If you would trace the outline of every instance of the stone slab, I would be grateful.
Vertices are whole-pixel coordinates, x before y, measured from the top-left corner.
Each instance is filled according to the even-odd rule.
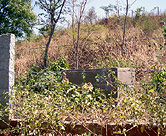
[[[116,79],[120,80],[122,84],[124,84],[131,85],[135,83],[135,73],[134,69],[126,68],[109,68],[105,69],[95,69],[77,70],[67,70],[63,71],[63,78],[65,75],[67,79],[68,78],[71,83],[75,84],[80,85],[85,82],[90,82],[96,87],[97,87],[104,90],[103,91],[106,95],[107,97],[110,93],[113,97],[118,97],[118,84]],[[82,78],[83,76],[84,73],[85,79]],[[98,77],[98,81],[97,83],[96,77]]]

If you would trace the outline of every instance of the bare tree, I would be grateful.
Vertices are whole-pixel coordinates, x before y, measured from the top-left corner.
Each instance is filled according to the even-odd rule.
[[[95,10],[94,6],[93,8],[92,6],[87,13],[87,16],[86,14],[85,19],[88,23],[93,24],[94,21],[95,23],[97,16]]]
[[[126,7],[125,16],[123,30],[123,37],[121,47],[121,55],[124,56],[124,47],[125,41],[126,29],[126,25],[129,8],[138,0],[134,0],[132,3],[132,4],[129,5],[129,0],[126,0]]]
[[[46,15],[49,20],[49,24],[50,32],[48,41],[46,45],[44,56],[44,67],[47,67],[48,51],[49,46],[54,32],[55,28],[56,25],[59,20],[61,15],[63,12],[64,7],[66,0],[40,0],[36,1],[36,5],[37,3],[43,11],[44,10],[45,17]]]
[[[80,38],[80,32],[81,20],[82,20],[86,5],[88,0],[83,0],[79,1],[75,0],[71,0],[71,10],[69,10],[73,13],[71,14],[72,18],[72,26],[73,40],[73,44],[75,52],[75,68],[78,69],[79,65],[79,54]],[[76,38],[75,36],[75,32],[77,33]]]
[[[78,20],[77,24],[78,22],[77,29],[77,38],[75,46],[75,50],[76,54],[75,58],[76,64],[76,69],[78,69],[79,65],[78,50],[79,48],[80,34],[81,18],[82,19],[85,8],[87,1],[88,0],[84,0],[80,3],[80,7]]]
[[[126,10],[124,23],[123,32],[123,38],[121,47],[121,51],[122,57],[124,54],[124,47],[125,39],[126,27],[127,15],[128,15],[129,5],[128,0],[126,0]]]

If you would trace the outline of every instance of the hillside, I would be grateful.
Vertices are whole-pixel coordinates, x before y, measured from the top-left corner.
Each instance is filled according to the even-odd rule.
[[[162,21],[166,21],[165,14],[159,16],[149,15],[145,15],[138,18],[134,18],[128,17],[127,21],[126,30],[126,41],[124,45],[124,57],[121,56],[121,48],[123,33],[123,17],[119,18],[115,16],[108,19],[99,20],[94,24],[82,24],[80,32],[79,61],[79,68],[83,69],[88,68],[94,68],[117,67],[133,67],[139,69],[149,69],[153,66],[158,66],[165,62],[166,58],[165,42],[163,34],[163,26],[159,23]],[[44,49],[46,43],[48,39],[47,35],[39,36],[33,37],[28,40],[22,41],[18,41],[16,44],[16,57],[15,66],[16,76],[18,76],[22,73],[26,71],[29,67],[33,65],[37,65],[42,66],[42,60]],[[72,28],[56,30],[49,49],[49,60],[53,61],[57,59],[61,56],[64,56],[68,60],[71,69],[74,69],[75,63],[73,43],[73,38]],[[77,33],[74,33],[76,38]]]

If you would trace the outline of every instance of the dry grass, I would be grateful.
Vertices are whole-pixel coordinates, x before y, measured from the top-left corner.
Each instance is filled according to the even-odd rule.
[[[164,30],[160,27],[152,32],[148,37],[144,30],[139,27],[133,26],[127,27],[126,35],[126,39],[132,41],[127,41],[124,47],[125,55],[123,58],[121,55],[121,42],[111,42],[114,41],[121,40],[123,35],[123,29],[121,25],[117,25],[115,29],[110,29],[110,27],[98,25],[86,26],[82,27],[81,32],[79,55],[79,68],[94,68],[111,67],[110,60],[117,60],[118,63],[115,65],[123,67],[124,66],[140,68],[140,67],[149,68],[153,65],[158,65],[159,61],[163,61],[166,60],[166,51],[164,45],[164,39],[162,39],[136,40],[139,39],[157,37],[163,37],[162,31]],[[44,47],[49,37],[41,37],[40,40],[36,40],[24,41],[16,44],[16,54],[15,69],[17,78],[21,73],[26,71],[29,67],[33,65],[37,65],[42,66],[43,59],[44,48],[34,49],[28,49],[32,48]],[[74,60],[74,50],[72,44],[72,34],[70,29],[66,30],[63,30],[55,33],[50,46],[49,51],[49,60],[55,60],[61,56],[65,56],[67,58],[72,69],[74,68],[75,61]],[[122,65],[120,61],[124,61],[126,60],[130,61],[133,65],[126,64]],[[56,47],[60,45],[72,45],[70,46]]]

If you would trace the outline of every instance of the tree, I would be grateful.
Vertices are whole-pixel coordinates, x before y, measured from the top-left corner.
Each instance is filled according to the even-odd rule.
[[[99,7],[104,10],[106,14],[106,18],[110,17],[109,16],[109,13],[112,12],[116,13],[118,16],[119,18],[120,14],[120,11],[122,7],[118,4],[120,4],[119,0],[117,0],[116,3],[116,5],[108,4],[110,5],[106,6]]]
[[[32,33],[33,32],[32,29],[36,22],[37,17],[36,16],[32,11],[31,0],[1,0],[0,3],[0,34],[11,33],[15,34],[17,37],[21,37],[25,36],[29,37]]]
[[[145,8],[143,7],[139,7],[141,8],[137,8],[135,12],[136,13],[135,18],[138,19],[139,19],[142,14],[145,10]]]
[[[44,25],[49,25],[50,32],[48,41],[46,45],[44,57],[44,67],[47,67],[48,51],[49,46],[54,32],[55,28],[56,25],[59,20],[61,15],[64,11],[64,9],[63,11],[66,0],[40,0],[36,1],[36,4],[39,5],[42,10],[44,10],[44,13],[42,13],[46,16],[44,17],[47,17],[47,23]]]
[[[81,1],[75,0],[70,0],[69,3],[70,7],[71,5],[70,10],[72,18],[72,26],[73,40],[73,44],[75,52],[75,68],[78,69],[79,67],[79,55],[78,57],[79,53],[80,39],[80,31],[81,23],[85,9],[86,5],[88,0],[79,0]],[[75,38],[75,31],[77,35],[76,36]]]
[[[99,8],[103,9],[105,11],[106,17],[107,19],[109,17],[109,13],[114,10],[111,8],[110,7],[110,6],[103,6]]]
[[[97,16],[95,10],[94,6],[93,8],[92,6],[87,13],[87,16],[86,14],[85,18],[88,22],[92,24],[92,23],[96,21]]]
[[[124,21],[123,32],[123,37],[121,47],[121,55],[124,56],[124,47],[125,41],[126,31],[126,27],[127,19],[129,8],[131,8],[131,6],[138,0],[134,0],[131,4],[129,4],[129,0],[126,0],[126,6],[125,10],[126,8]]]

